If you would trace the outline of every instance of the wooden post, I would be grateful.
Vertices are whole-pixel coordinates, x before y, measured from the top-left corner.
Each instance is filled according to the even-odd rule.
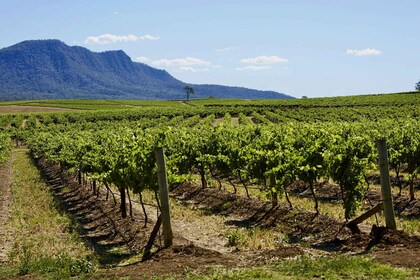
[[[395,217],[394,214],[393,201],[390,182],[389,169],[388,153],[387,152],[386,139],[382,138],[378,142],[379,166],[380,172],[381,192],[382,196],[386,226],[389,229],[396,229]]]
[[[161,211],[162,222],[163,228],[164,242],[164,246],[167,247],[171,246],[173,237],[171,226],[169,206],[169,199],[167,178],[166,167],[164,153],[163,148],[160,147],[155,150],[156,159],[158,170],[158,179],[160,195]]]
[[[383,210],[383,203],[379,203],[374,207],[369,210],[358,217],[352,220],[345,225],[351,230],[352,234],[359,234],[361,233],[357,225],[359,224],[373,215]]]
[[[276,179],[274,174],[271,174],[270,177],[270,189],[271,199],[272,207],[276,207],[278,204],[278,195],[276,190]]]

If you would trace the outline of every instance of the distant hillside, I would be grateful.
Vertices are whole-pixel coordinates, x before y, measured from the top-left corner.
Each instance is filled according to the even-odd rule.
[[[185,95],[182,88],[188,84],[174,78],[166,71],[153,68],[145,64],[133,62],[123,51],[108,51],[100,53],[96,53],[80,46],[69,46],[58,40],[34,40],[19,43],[10,47],[0,49],[0,101],[36,99],[182,99]],[[195,90],[197,98],[208,97],[229,98],[264,99],[285,99],[294,97],[271,91],[262,91],[237,87],[231,87],[216,85],[191,85]]]

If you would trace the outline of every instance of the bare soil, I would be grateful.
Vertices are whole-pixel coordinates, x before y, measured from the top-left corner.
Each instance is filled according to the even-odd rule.
[[[239,227],[246,227],[275,228],[289,235],[289,240],[293,243],[305,240],[309,242],[323,241],[336,236],[344,224],[324,215],[317,216],[311,212],[290,209],[288,206],[282,205],[272,207],[270,202],[253,197],[249,198],[213,188],[209,188],[203,189],[197,186],[182,185],[171,192],[176,199],[190,203],[200,205],[199,209],[204,209],[213,214],[222,215],[228,218],[225,223]],[[344,228],[343,234],[349,234]]]
[[[328,252],[359,254],[368,254],[379,260],[396,266],[409,267],[420,267],[420,236],[408,234],[402,231],[385,229],[381,227],[374,227],[369,231],[354,236],[344,225],[344,221],[339,221],[327,216],[319,215],[306,211],[291,209],[286,206],[272,207],[270,202],[255,198],[248,198],[217,189],[203,189],[199,187],[184,185],[172,191],[173,195],[178,199],[205,206],[207,211],[211,211],[213,214],[224,215],[231,219],[226,222],[243,227],[271,227],[288,235],[290,243],[305,244],[313,248]]]
[[[155,212],[155,207],[148,205],[149,221],[147,227],[143,227],[144,223],[144,217],[138,205],[133,204],[133,217],[122,219],[119,210],[119,197],[115,194],[118,202],[115,206],[111,194],[106,201],[106,194],[103,189],[98,197],[94,195],[89,186],[80,186],[72,175],[61,172],[58,166],[40,159],[37,163],[56,197],[60,202],[65,212],[73,217],[80,227],[80,233],[93,247],[98,255],[100,261],[104,268],[111,268],[106,271],[106,276],[145,275],[157,275],[173,273],[183,273],[186,268],[205,270],[211,267],[235,267],[252,266],[257,263],[261,264],[277,259],[296,256],[302,254],[303,250],[295,246],[286,244],[274,250],[264,250],[248,252],[226,250],[226,239],[218,234],[216,238],[207,236],[209,225],[205,225],[198,221],[185,221],[173,219],[174,237],[174,246],[164,249],[159,239],[154,243],[158,250],[149,260],[132,264],[120,265],[126,259],[143,250],[153,227],[156,216],[149,214]],[[126,248],[128,253],[116,255],[111,252],[116,248]]]
[[[62,206],[64,211],[68,214],[79,224],[80,234],[92,245],[99,257],[101,264],[108,265],[118,262],[130,257],[134,253],[141,252],[146,242],[152,228],[143,228],[141,220],[142,218],[136,215],[131,218],[122,219],[118,206],[113,203],[110,198],[107,202],[104,197],[98,197],[86,186],[80,186],[77,182],[74,177],[69,174],[61,172],[59,166],[47,162],[41,159],[37,163],[41,170],[47,183]],[[119,247],[124,250],[112,254],[112,249]]]
[[[13,160],[11,156],[8,161],[4,164],[0,166],[0,226],[0,264],[7,262],[7,254],[12,247],[12,233],[7,224],[8,219],[10,218],[12,206],[12,193],[11,193],[13,178],[13,167],[12,169]]]
[[[187,106],[195,106],[191,104],[186,101],[179,101],[180,104]]]
[[[401,195],[395,194],[393,195],[394,209],[397,215],[406,218],[420,218],[420,200],[418,199],[411,201],[408,195],[404,191]],[[321,201],[332,203],[341,203],[341,193],[338,185],[325,182],[323,183],[318,183],[315,185],[317,198]],[[376,205],[382,201],[380,191],[372,188],[370,188],[365,194],[365,203],[363,203],[363,210],[367,210]],[[288,188],[289,192],[295,195],[303,197],[312,197],[309,189],[302,181],[297,181]],[[371,184],[380,184],[378,176],[370,176],[369,180]],[[417,188],[420,183],[415,181]],[[395,178],[391,181],[395,183]],[[402,184],[406,184],[404,180]]]
[[[215,127],[216,126],[217,126],[223,122],[223,118],[215,118],[213,121],[212,125]]]
[[[204,271],[212,267],[247,267],[266,264],[276,260],[306,254],[333,254],[337,253],[356,254],[367,254],[379,260],[396,266],[413,267],[420,267],[420,237],[399,231],[392,231],[374,227],[371,232],[363,232],[358,235],[352,235],[348,229],[343,226],[345,222],[307,211],[291,209],[283,204],[273,208],[270,202],[257,198],[249,198],[213,188],[202,189],[201,187],[188,184],[183,184],[171,191],[171,196],[180,203],[194,206],[209,215],[222,216],[227,227],[240,228],[269,228],[287,235],[288,242],[281,242],[276,249],[248,251],[225,249],[226,239],[210,230],[211,226],[195,221],[179,218],[174,218],[174,246],[164,249],[158,239],[155,243],[157,250],[148,261],[120,264],[135,254],[143,250],[152,229],[156,216],[150,215],[148,225],[143,228],[144,218],[139,205],[133,207],[133,217],[121,219],[118,202],[115,206],[111,194],[106,201],[106,193],[102,189],[99,196],[93,194],[89,186],[80,186],[71,175],[61,172],[58,166],[40,160],[38,164],[56,196],[63,206],[63,211],[71,215],[79,225],[81,234],[90,242],[97,253],[101,263],[106,270],[105,275],[120,277],[130,275],[143,277],[173,273],[178,274],[184,273],[186,268],[197,269]],[[115,253],[115,248],[124,248],[126,253]],[[154,207],[148,206],[148,213],[155,211]]]
[[[12,105],[1,105],[0,108],[0,114],[5,114],[26,113],[47,112],[61,112],[72,111],[76,111],[78,110],[64,108],[54,107],[50,107],[32,106]]]

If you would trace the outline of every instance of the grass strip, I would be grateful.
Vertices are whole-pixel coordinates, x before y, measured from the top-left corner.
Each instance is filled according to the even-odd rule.
[[[67,279],[75,276],[84,277],[93,271],[95,261],[93,255],[93,251],[85,246],[84,242],[78,237],[77,226],[69,217],[62,213],[47,185],[43,181],[40,173],[31,160],[29,153],[26,149],[17,149],[12,152],[13,168],[13,181],[12,192],[13,202],[12,215],[7,225],[13,229],[14,244],[9,256],[10,263],[6,266],[0,267],[0,278],[29,274],[33,277],[44,279]]]
[[[187,272],[183,279],[195,280],[214,279],[234,280],[241,279],[287,279],[291,280],[306,279],[418,279],[414,270],[395,268],[388,265],[377,262],[367,257],[357,256],[320,257],[314,258],[304,256],[298,258],[285,260],[266,267],[231,269],[213,269],[206,273],[192,272]],[[178,279],[177,276],[172,276],[168,275],[161,278],[157,277],[151,279]]]

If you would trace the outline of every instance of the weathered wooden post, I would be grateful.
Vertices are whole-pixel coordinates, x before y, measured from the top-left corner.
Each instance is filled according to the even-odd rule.
[[[164,245],[166,248],[172,245],[173,236],[171,226],[169,206],[169,201],[168,186],[166,168],[164,153],[164,149],[160,147],[155,150],[156,159],[158,170],[157,169],[158,175],[158,179],[160,195],[161,213],[162,223],[163,227]]]
[[[276,207],[278,204],[278,195],[276,189],[276,179],[274,174],[271,174],[270,177],[270,189],[271,199],[272,207]]]
[[[386,138],[378,139],[378,143],[379,165],[380,173],[381,191],[383,204],[386,227],[389,229],[396,229],[396,225],[394,211],[390,180],[389,171],[389,165],[387,149],[386,142]]]

